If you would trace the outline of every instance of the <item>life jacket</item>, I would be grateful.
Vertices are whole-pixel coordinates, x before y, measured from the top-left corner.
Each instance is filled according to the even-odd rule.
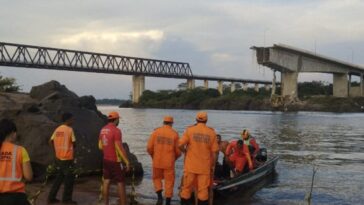
[[[8,142],[4,142],[1,147],[0,158],[0,193],[16,193],[20,192],[25,193],[25,184],[21,181],[23,176],[22,169],[22,147]]]
[[[244,140],[244,144],[248,146],[250,145],[250,142],[251,138],[250,138],[246,140]]]
[[[57,158],[63,160],[71,160],[74,158],[74,154],[72,138],[73,130],[72,128],[65,125],[61,125],[55,130],[54,135],[54,140],[53,138],[56,155]]]

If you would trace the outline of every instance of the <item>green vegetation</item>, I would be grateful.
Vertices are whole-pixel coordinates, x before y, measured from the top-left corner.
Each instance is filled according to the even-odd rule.
[[[306,82],[298,83],[298,92],[299,96],[297,96],[301,99],[311,96],[320,95],[328,96],[332,95],[332,91],[333,89],[332,84],[328,84],[321,81],[314,81],[310,82]]]
[[[1,76],[0,77],[0,92],[16,92],[20,90],[20,87],[16,84],[16,80],[13,78],[9,78]]]
[[[96,104],[105,105],[119,105],[123,103],[124,101],[125,100],[117,99],[109,99],[103,98],[105,99],[98,99],[96,100]]]
[[[190,90],[165,90],[154,92],[147,89],[140,98],[140,102],[133,107],[158,108],[196,109],[238,110],[272,110],[271,102],[270,99],[271,91],[267,91],[262,87],[258,93],[253,88],[249,88],[246,92],[240,89],[230,93],[230,86],[225,86],[223,94],[221,96],[216,89],[208,89],[198,88]],[[332,84],[325,83],[320,81],[314,81],[310,82],[298,83],[298,90],[300,102],[291,105],[288,110],[326,111],[339,112],[362,111],[364,103],[364,98],[338,98],[332,97]],[[280,95],[280,88],[279,85],[276,89],[276,94]]]
[[[200,88],[195,88],[197,89],[188,90],[170,91],[172,90],[164,91],[159,91],[155,92],[148,90],[144,92],[140,99],[140,103],[136,106],[140,107],[161,108],[170,108],[193,109],[222,109],[226,110],[241,109],[256,109],[261,108],[263,104],[267,110],[270,107],[264,105],[269,103],[269,99],[270,93],[263,89],[258,93],[252,89],[248,89],[248,91],[237,90],[231,93],[227,88],[221,96],[216,89],[209,89],[205,90]]]

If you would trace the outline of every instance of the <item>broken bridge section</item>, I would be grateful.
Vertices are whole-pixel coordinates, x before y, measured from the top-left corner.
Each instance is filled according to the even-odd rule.
[[[286,96],[297,97],[297,86],[298,74],[303,72],[320,73],[329,73],[333,74],[333,94],[335,97],[364,96],[364,82],[363,84],[364,67],[363,67],[314,53],[309,51],[296,48],[282,44],[275,44],[271,47],[251,47],[251,49],[255,50],[258,64],[271,68],[272,70],[281,72],[281,90],[282,96]],[[351,76],[360,76],[360,87],[351,87]]]

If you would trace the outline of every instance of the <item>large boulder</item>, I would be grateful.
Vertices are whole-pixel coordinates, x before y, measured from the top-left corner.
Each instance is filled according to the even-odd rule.
[[[15,94],[9,93],[0,93],[0,116],[15,120],[18,130],[18,143],[26,148],[29,153],[34,171],[36,177],[44,174],[46,167],[54,161],[54,152],[48,144],[49,139],[55,128],[61,124],[61,115],[66,112],[72,113],[76,119],[73,127],[76,137],[76,143],[75,156],[76,166],[82,170],[88,172],[101,169],[102,163],[102,157],[101,153],[98,149],[98,137],[100,129],[106,124],[107,120],[103,114],[97,110],[95,97],[89,96],[79,97],[55,80],[32,88],[30,94],[20,93]]]

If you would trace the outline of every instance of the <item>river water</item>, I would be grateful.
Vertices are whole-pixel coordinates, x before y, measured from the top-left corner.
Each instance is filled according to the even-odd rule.
[[[311,112],[288,113],[255,111],[218,111],[212,110],[208,111],[208,125],[216,129],[222,136],[224,141],[239,137],[239,133],[247,127],[262,147],[267,147],[269,154],[281,156],[276,168],[277,174],[256,190],[219,200],[218,204],[296,204],[303,204],[305,196],[310,190],[313,166],[317,168],[312,195],[312,204],[364,204],[364,113],[350,114],[342,114]],[[168,114],[173,116],[175,120],[174,127],[181,136],[186,126],[194,123],[196,111],[192,110],[152,109],[141,109],[121,108],[106,106],[97,107],[104,113],[114,110],[119,111],[122,117],[120,127],[123,133],[123,141],[128,143],[132,151],[143,164],[145,173],[142,181],[136,188],[140,201],[150,204],[154,203],[155,195],[151,179],[151,160],[146,151],[146,144],[152,130],[161,125],[163,116]],[[183,167],[181,157],[176,164],[176,176],[174,204],[178,204],[177,188],[180,183],[180,178]]]

